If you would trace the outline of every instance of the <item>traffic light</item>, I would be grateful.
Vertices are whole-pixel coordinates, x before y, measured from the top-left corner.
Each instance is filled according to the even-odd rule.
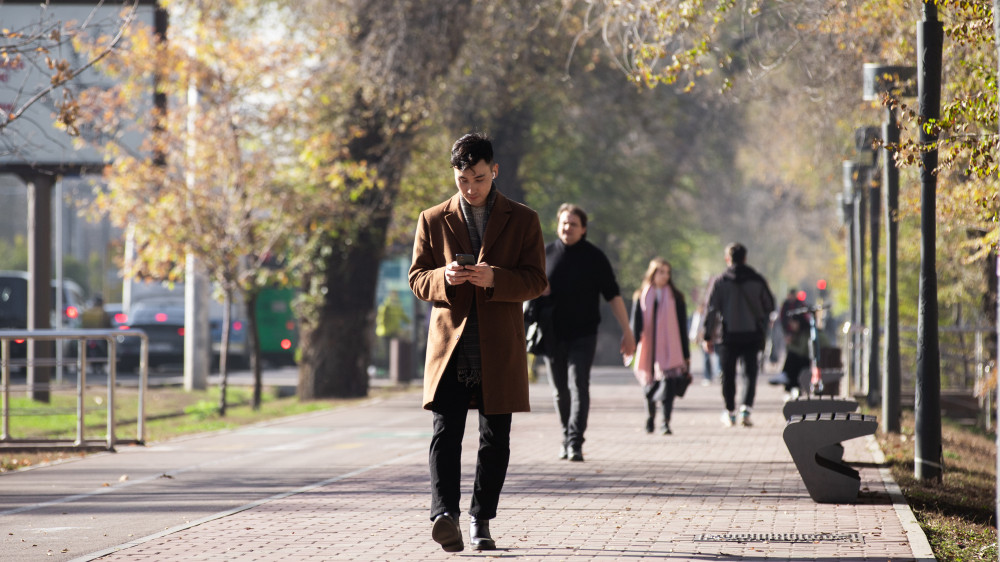
[[[825,310],[823,307],[827,299],[827,283],[825,279],[819,279],[816,284],[818,294],[817,305],[820,307],[816,314],[816,324],[821,330],[825,325]]]
[[[827,294],[827,283],[825,279],[819,279],[816,284],[818,292],[818,296],[819,300],[826,300]]]

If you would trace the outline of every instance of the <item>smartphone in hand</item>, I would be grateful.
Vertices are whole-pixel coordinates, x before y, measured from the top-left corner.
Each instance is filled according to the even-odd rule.
[[[472,254],[467,254],[457,253],[454,258],[456,262],[460,265],[464,266],[468,265],[470,266],[476,264],[476,257]]]

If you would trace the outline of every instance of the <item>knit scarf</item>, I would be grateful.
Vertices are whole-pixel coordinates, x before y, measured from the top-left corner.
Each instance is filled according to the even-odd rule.
[[[482,364],[478,322],[477,299],[473,299],[466,325],[458,344],[455,355],[458,380],[473,390],[481,384],[482,374]],[[481,250],[482,242],[489,216],[496,199],[496,190],[494,185],[487,198],[486,206],[479,208],[472,207],[463,197],[459,197],[460,206],[472,244],[473,254],[478,256]]]
[[[682,350],[676,306],[672,290],[667,286],[659,290],[652,286],[646,286],[640,297],[640,308],[643,315],[643,327],[636,360],[634,373],[639,383],[647,386],[666,377],[681,377],[685,361]],[[656,307],[656,319],[652,316]],[[657,304],[657,293],[661,294]]]

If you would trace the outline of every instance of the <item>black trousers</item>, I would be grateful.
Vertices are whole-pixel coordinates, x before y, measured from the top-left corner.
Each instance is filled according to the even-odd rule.
[[[757,377],[759,368],[758,357],[760,346],[754,342],[745,344],[723,344],[718,347],[718,352],[721,370],[722,392],[726,409],[731,412],[736,409],[735,399],[736,389],[736,371],[738,361],[742,360],[744,368],[744,380],[741,404],[749,408],[753,407],[755,397]]]
[[[471,402],[478,404],[479,432],[479,445],[472,499],[469,515],[478,519],[491,519],[496,517],[499,498],[506,476],[510,455],[511,414],[487,415],[483,413],[481,387],[471,389],[458,381],[454,363],[450,363],[446,370],[436,392],[433,404],[433,434],[430,445],[429,458],[432,498],[430,514],[432,520],[440,514],[448,512],[456,515],[460,513],[460,497],[462,443]]]
[[[659,381],[655,381],[650,385],[644,388],[648,418],[652,420],[655,418],[657,408],[656,404],[660,402],[662,413],[662,419],[664,424],[669,424],[671,418],[673,405],[676,394],[676,387],[678,378],[668,377]]]
[[[581,448],[585,440],[584,436],[588,423],[590,400],[590,374],[596,351],[597,336],[593,335],[566,341],[551,342],[551,356],[545,356],[556,409],[559,414],[563,432],[563,442],[565,446],[575,449]]]

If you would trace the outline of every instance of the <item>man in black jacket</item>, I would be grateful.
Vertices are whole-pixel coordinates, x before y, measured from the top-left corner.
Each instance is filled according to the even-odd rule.
[[[722,377],[722,391],[726,409],[722,417],[723,423],[730,426],[736,425],[735,396],[735,374],[737,362],[742,358],[745,377],[740,414],[740,421],[743,426],[751,426],[750,414],[753,406],[759,364],[758,355],[764,348],[770,313],[775,309],[775,302],[766,280],[757,272],[746,264],[747,249],[741,243],[732,243],[725,249],[726,271],[715,279],[709,289],[705,335],[703,347],[710,354],[717,343]],[[711,337],[717,322],[722,322],[721,342],[716,342]]]
[[[559,458],[579,462],[584,460],[582,450],[588,419],[590,401],[589,388],[591,367],[595,356],[598,329],[600,297],[609,302],[611,310],[623,333],[620,350],[625,356],[634,354],[636,345],[622,296],[609,260],[601,250],[586,240],[587,215],[582,208],[566,202],[558,211],[557,240],[546,246],[546,270],[549,286],[545,293],[546,306],[552,307],[554,333],[545,357],[557,411],[562,425],[563,437]]]

